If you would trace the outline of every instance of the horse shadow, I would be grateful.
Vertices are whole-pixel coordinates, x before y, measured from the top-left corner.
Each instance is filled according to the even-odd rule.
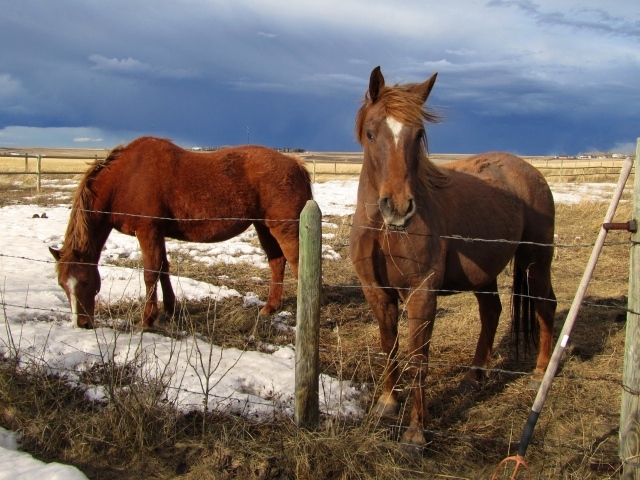
[[[537,348],[530,348],[528,352],[521,344],[517,349],[511,331],[506,331],[494,346],[494,359],[498,354],[501,358],[499,365],[493,366],[498,370],[490,371],[488,377],[481,385],[479,389],[469,392],[458,385],[446,387],[428,402],[429,417],[428,424],[442,430],[446,430],[465,420],[471,408],[503,394],[507,388],[517,382],[529,384],[530,374],[535,367]],[[623,296],[616,298],[591,296],[585,298],[582,305],[570,336],[570,341],[564,352],[556,376],[561,376],[565,365],[572,360],[585,363],[604,353],[607,346],[607,339],[625,328],[627,297]],[[568,307],[556,312],[556,319],[554,327],[554,340],[558,339],[569,311]],[[452,365],[440,370],[439,375],[452,378],[461,378],[467,370],[465,367]]]

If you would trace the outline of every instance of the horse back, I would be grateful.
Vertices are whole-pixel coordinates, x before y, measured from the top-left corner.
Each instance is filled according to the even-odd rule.
[[[117,159],[101,170],[91,184],[97,210],[124,213],[128,215],[112,215],[113,224],[118,230],[131,234],[151,223],[163,229],[166,236],[193,241],[217,241],[233,237],[248,227],[254,219],[267,220],[297,219],[306,202],[312,196],[309,173],[300,160],[264,147],[246,146],[202,153],[184,150],[167,140],[143,136],[120,150]],[[198,222],[192,219],[225,219]]]
[[[485,225],[492,225],[492,215],[502,221],[520,225],[522,231],[517,237],[508,239],[546,243],[551,243],[553,239],[555,208],[553,196],[545,179],[537,169],[519,157],[508,153],[492,152],[473,156],[463,160],[443,165],[450,173],[452,181],[450,186],[442,191],[450,202],[454,198],[466,205],[458,207],[476,210]]]

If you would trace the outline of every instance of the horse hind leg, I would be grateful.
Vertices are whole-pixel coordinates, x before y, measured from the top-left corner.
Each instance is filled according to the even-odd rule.
[[[548,254],[538,257],[535,262],[525,263],[518,259],[519,265],[527,265],[527,269],[521,269],[521,273],[524,277],[522,283],[525,287],[524,295],[528,295],[533,305],[538,327],[538,355],[530,386],[536,389],[540,386],[542,379],[551,358],[553,346],[553,329],[557,304],[551,281],[551,266],[552,250],[548,249]],[[529,323],[535,325],[534,321],[530,318]],[[527,311],[522,313],[526,315]]]
[[[169,318],[173,318],[175,314],[175,307],[176,299],[171,282],[169,273],[170,269],[170,264],[167,257],[166,250],[166,246],[163,241],[162,255],[160,271],[160,275],[159,279],[163,294],[163,303],[165,315]]]
[[[478,389],[480,384],[486,377],[484,369],[490,366],[493,345],[498,324],[502,309],[502,305],[498,294],[497,285],[495,278],[492,283],[481,291],[475,293],[478,304],[481,323],[481,329],[474,357],[472,362],[472,366],[460,382],[459,389],[462,393],[470,392]]]
[[[557,304],[555,294],[550,283],[547,288],[543,289],[544,294],[536,294],[537,288],[531,288],[532,296],[539,297],[534,300],[535,304],[535,312],[539,327],[539,347],[537,360],[531,383],[532,387],[537,389],[540,385],[545,372],[549,364],[553,348],[553,329]],[[539,298],[546,298],[549,300],[542,300]]]
[[[271,279],[267,301],[259,313],[268,315],[273,313],[279,308],[282,298],[284,277],[286,262],[285,256],[278,242],[265,225],[261,224],[254,224],[260,243],[267,256],[271,272]]]
[[[140,245],[142,255],[144,271],[144,281],[146,289],[146,295],[145,306],[143,316],[139,326],[145,328],[153,327],[154,324],[158,317],[157,294],[157,285],[162,269],[165,267],[168,273],[168,265],[166,258],[164,239],[154,228],[136,230],[136,236]],[[169,295],[173,296],[173,289]]]

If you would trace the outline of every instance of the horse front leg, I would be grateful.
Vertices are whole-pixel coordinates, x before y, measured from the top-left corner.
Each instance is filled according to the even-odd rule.
[[[472,366],[461,381],[459,388],[461,392],[470,392],[478,389],[480,384],[486,377],[484,369],[490,366],[493,345],[498,324],[502,309],[502,305],[498,294],[497,285],[497,279],[481,291],[475,293],[476,299],[478,303],[481,323],[481,329],[474,357],[472,362]]]
[[[399,375],[397,359],[398,343],[398,299],[385,290],[380,289],[373,286],[365,287],[363,289],[366,300],[371,307],[379,327],[381,347],[387,358],[384,370],[382,392],[372,410],[374,414],[381,416],[396,415],[399,410],[399,403],[397,397],[397,388]]]
[[[425,384],[428,371],[428,362],[429,350],[435,318],[437,300],[434,292],[426,290],[418,290],[412,292],[405,300],[405,308],[408,316],[409,336],[409,346],[407,368],[411,381],[410,388],[412,392],[413,405],[411,410],[409,427],[402,437],[402,442],[411,446],[416,446],[420,447],[425,445],[424,426],[428,414],[426,405]]]

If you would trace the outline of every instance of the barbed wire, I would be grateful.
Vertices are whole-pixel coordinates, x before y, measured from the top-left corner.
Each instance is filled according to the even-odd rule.
[[[240,410],[246,410],[251,405],[269,408],[274,416],[290,416],[290,412],[293,407],[293,397],[286,399],[278,399],[270,402],[261,400],[257,395],[244,392],[240,392],[246,398],[236,398],[231,395],[219,395],[205,389],[197,390],[167,384],[161,376],[160,381],[163,389],[195,395],[204,397],[202,402],[180,403],[177,398],[166,397],[178,411],[187,407],[202,408],[204,414],[215,411],[223,414],[236,413]],[[431,429],[422,429],[425,436],[448,438],[471,443],[495,443],[517,448],[521,442],[500,437],[492,437],[467,434],[456,432]],[[542,448],[570,449],[589,455],[590,449],[565,443],[535,440],[529,445]],[[48,365],[50,372],[86,376],[101,373],[90,370],[80,370]],[[104,385],[104,399],[93,399],[99,403],[112,400],[112,395],[120,390],[121,380],[115,380],[116,386],[111,389]],[[390,424],[382,422],[376,425],[394,432],[406,431],[409,427],[400,423]],[[107,367],[114,363],[112,359],[105,361],[98,354],[92,354],[99,359],[92,367]],[[88,389],[101,384],[94,381],[80,381],[79,388]],[[140,382],[145,385],[151,385],[145,378],[135,375],[136,383]],[[209,399],[217,402],[217,406],[209,407]],[[583,409],[578,411],[592,414],[592,409]],[[332,415],[330,410],[322,412],[327,415]],[[131,384],[124,382],[123,386],[127,387]],[[265,412],[260,418],[265,419]],[[28,373],[28,367],[24,367],[26,372]],[[365,413],[365,418],[370,415]],[[128,365],[122,365],[123,369]]]
[[[438,294],[471,294],[475,295],[479,294],[517,297],[550,302],[560,305],[570,305],[571,301],[555,300],[523,294],[516,294],[512,292],[490,292],[467,290],[454,290],[400,287],[371,286],[353,285],[323,284],[323,287],[327,287],[349,289],[382,289],[410,291],[434,292]],[[598,308],[606,310],[622,310],[629,313],[640,315],[640,313],[627,308],[625,305],[606,305],[588,302],[584,302],[581,304],[594,308]],[[297,281],[274,282],[265,279],[261,280],[272,285],[291,286],[297,286]],[[234,286],[241,285],[256,286],[256,281],[230,280]],[[162,274],[167,272],[157,271],[136,267],[119,267],[140,272],[149,271]],[[94,264],[74,262],[63,262],[69,264],[92,265],[99,266],[118,267],[118,265],[106,264]],[[16,305],[0,302],[0,305],[15,307],[38,309],[38,308]],[[43,260],[32,260],[47,263],[55,263]],[[14,257],[29,260],[24,257]],[[211,284],[212,288],[219,286]],[[229,280],[225,279],[226,284]],[[0,254],[1,257],[6,255]],[[47,309],[39,309],[47,311]]]
[[[503,239],[494,239],[478,238],[459,235],[451,235],[427,233],[410,232],[405,229],[393,230],[387,229],[383,224],[379,227],[372,227],[364,225],[344,224],[352,228],[358,228],[375,231],[387,235],[394,235],[411,236],[435,238],[440,238],[465,242],[466,243],[501,243],[517,245],[529,245],[545,247],[562,248],[589,248],[595,246],[595,243],[576,244],[544,243]],[[627,245],[632,244],[630,240],[622,242],[604,242],[608,246],[614,246]]]
[[[294,407],[293,398],[268,402],[262,401],[255,395],[243,393],[247,398],[235,398],[230,395],[223,396],[214,393],[173,386],[161,381],[162,387],[165,391],[174,391],[203,397],[203,402],[182,403],[176,398],[169,398],[168,393],[165,398],[170,403],[179,411],[185,408],[201,409],[204,415],[211,413],[230,414],[240,414],[244,411],[251,410],[250,405],[267,408],[271,413],[262,412],[258,418],[245,417],[251,422],[257,422],[272,421],[273,419],[291,417],[291,411]],[[422,433],[427,437],[437,437],[455,440],[459,442],[482,444],[499,444],[514,450],[518,448],[520,441],[499,437],[495,437],[467,434],[445,430],[429,429],[425,428]],[[588,456],[591,452],[591,448],[545,440],[532,440],[529,445],[534,447],[572,450]],[[400,423],[392,424],[381,422],[375,426],[391,431],[394,437],[400,437],[400,432],[405,431],[410,427]],[[115,389],[104,386],[104,399],[92,399],[93,402],[102,403],[108,402],[113,400],[112,396],[121,390],[120,385],[115,385]],[[74,375],[82,374],[91,375],[91,371],[80,372],[72,369],[55,367],[53,370]],[[81,383],[79,387],[86,390],[97,385],[94,383]],[[138,382],[149,385],[142,377],[136,377]],[[333,415],[330,410],[324,410],[323,414],[329,416]],[[209,406],[209,400],[214,400],[218,405]],[[578,410],[587,413],[592,413],[590,409]],[[362,421],[371,415],[364,413]],[[126,383],[122,387],[128,388],[130,384]],[[96,366],[108,366],[104,364]]]
[[[415,236],[420,237],[441,238],[465,242],[466,243],[482,242],[489,243],[503,243],[517,245],[528,245],[559,248],[586,248],[593,247],[595,243],[576,244],[546,243],[505,239],[491,239],[465,236],[453,234],[436,234],[430,233],[410,232],[406,229],[392,230],[385,227],[384,223],[381,223],[380,227],[374,227],[363,225],[358,225],[351,223],[344,223],[341,225],[353,228],[358,228],[391,234]],[[214,217],[192,218],[180,218],[107,211],[88,209],[75,208],[74,210],[90,213],[96,213],[109,215],[124,216],[156,220],[179,221],[226,221],[249,222],[290,222],[299,223],[299,218],[289,219],[250,218],[242,217]],[[622,245],[628,245],[630,241],[623,242],[605,242],[605,245],[611,246]],[[335,225],[336,223],[322,220],[322,223]],[[214,243],[212,242],[200,242],[203,243]]]
[[[424,362],[399,357],[394,360],[400,365],[411,366],[421,366],[465,370],[478,370],[490,375],[508,375],[520,377],[532,376],[532,372],[510,370],[494,367],[482,367],[466,364],[459,364],[432,360]],[[369,346],[366,351],[337,352],[320,346],[319,353],[333,355],[337,354],[343,357],[367,359],[372,359],[379,362],[388,362],[390,358],[383,352],[372,352]],[[599,381],[612,383],[625,389],[631,394],[636,395],[636,391],[632,391],[623,385],[621,378],[614,378],[602,376],[593,377],[564,374],[560,374],[555,377],[569,380],[588,381]],[[180,339],[197,337],[213,343],[213,339],[198,332],[186,330],[174,331],[162,331],[153,329],[152,333],[162,334],[166,337]],[[51,315],[57,315],[61,317],[67,317],[70,313],[66,310],[31,307],[27,305],[9,303],[1,301],[0,306],[17,308],[21,310],[39,311]],[[265,343],[249,337],[238,339],[238,336],[216,334],[216,342],[233,340],[245,344],[260,344]],[[97,319],[96,327],[104,327],[119,330],[118,326],[109,322],[103,323]],[[19,318],[18,322],[25,321]]]
[[[439,237],[466,242],[502,242],[512,244],[522,244],[542,246],[550,246],[560,248],[580,248],[593,247],[594,244],[562,244],[558,243],[546,244],[531,242],[519,242],[510,240],[496,239],[469,238],[456,235],[443,235]],[[495,295],[495,292],[488,292],[421,288],[371,287],[367,286],[331,284],[327,283],[326,287],[349,289],[383,288],[398,290],[434,292],[440,294],[466,293],[479,294],[488,294]],[[520,372],[494,368],[482,368],[466,365],[457,365],[438,362],[427,362],[426,365],[433,367],[441,367],[465,369],[474,368],[490,373],[520,376],[529,376],[530,372]],[[180,219],[128,214],[124,213],[93,211],[93,212],[135,216],[146,218],[169,220],[208,221],[273,221],[266,219],[220,218]],[[0,306],[45,312],[51,314],[65,315],[69,312],[61,310],[40,308],[2,302]],[[0,254],[0,257],[51,264],[55,264],[55,260],[41,260],[18,255]],[[605,381],[614,383],[628,390],[619,379],[603,378],[574,377],[564,376],[567,378],[576,380]],[[630,311],[622,305],[604,305],[584,302],[583,304],[598,308]],[[608,246],[630,245],[634,243],[626,240],[626,242],[610,242],[604,244]],[[542,297],[536,297],[518,293],[518,296],[535,300],[553,301]],[[153,271],[158,274],[167,273],[136,267],[127,267],[134,271]],[[113,264],[103,263],[89,264],[89,265],[102,266],[118,266]],[[417,364],[409,360],[398,359],[398,363]],[[363,226],[355,226],[359,228],[364,228],[379,231],[379,228]],[[554,300],[559,304],[570,304],[571,302]],[[283,219],[278,221],[299,221],[299,219]],[[281,285],[291,285],[295,282],[282,282]],[[88,264],[83,262],[66,262],[72,264]],[[408,232],[388,232],[404,235]],[[417,234],[419,236],[436,236],[429,234]],[[242,281],[235,280],[234,284],[242,284]],[[342,224],[347,227],[355,227],[351,224]],[[503,292],[499,295],[515,295]],[[377,359],[382,359],[379,353]],[[376,353],[372,356],[376,359]]]
[[[479,443],[497,443],[505,445],[515,449],[519,446],[520,440],[512,440],[496,437],[488,437],[473,435],[467,435],[453,432],[425,429],[422,432],[426,435],[453,438],[460,440],[464,440]],[[588,448],[545,441],[530,441],[529,446],[569,449],[580,452],[586,455],[590,452]],[[385,427],[391,430],[407,430],[409,427],[405,425],[397,425],[381,424]]]
[[[95,213],[120,216],[124,216],[148,219],[157,220],[180,221],[232,221],[255,222],[292,222],[299,223],[300,218],[286,219],[249,218],[243,217],[213,217],[191,218],[184,218],[168,217],[148,215],[128,213],[123,212],[105,211],[77,208],[70,209],[73,210],[89,213]]]

